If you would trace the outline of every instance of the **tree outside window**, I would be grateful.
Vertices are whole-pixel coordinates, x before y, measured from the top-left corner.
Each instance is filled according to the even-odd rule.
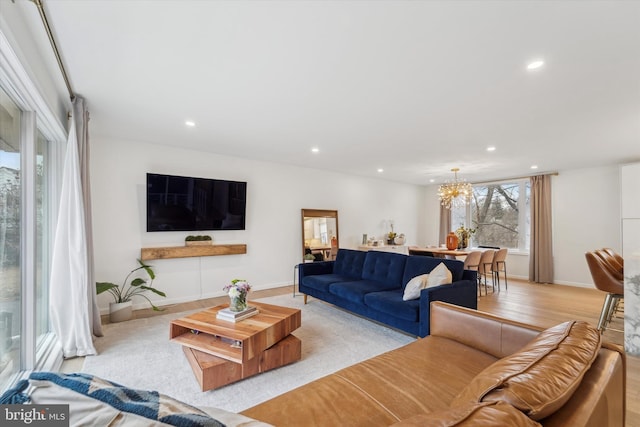
[[[530,189],[529,180],[523,179],[510,182],[503,182],[473,185],[473,194],[468,206],[452,209],[452,228],[456,228],[462,225],[477,230],[472,237],[472,246],[492,246],[517,250],[527,252],[529,247],[530,214],[529,205]]]

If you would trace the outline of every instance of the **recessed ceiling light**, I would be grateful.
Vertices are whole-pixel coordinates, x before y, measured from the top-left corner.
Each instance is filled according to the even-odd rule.
[[[195,126],[195,122],[193,121],[187,120],[186,122],[185,120],[185,125],[189,127],[193,127]]]
[[[489,152],[492,152],[496,150],[496,147],[494,146],[489,146],[485,149]]]
[[[384,172],[384,169],[380,168],[379,169],[378,167],[377,172],[380,173]]]
[[[538,165],[533,165],[529,168],[534,169],[538,169]]]
[[[534,70],[540,68],[544,65],[544,61],[542,60],[536,60],[531,62],[527,65],[527,69],[530,70]]]
[[[430,179],[429,181],[430,183],[434,183],[435,181],[435,179]]]
[[[314,153],[319,153],[319,151],[320,151],[318,147],[314,147],[310,150]]]

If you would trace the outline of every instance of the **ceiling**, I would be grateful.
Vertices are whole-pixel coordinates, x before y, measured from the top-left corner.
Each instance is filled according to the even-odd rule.
[[[417,184],[439,183],[452,177],[451,168],[460,167],[460,176],[474,182],[640,160],[640,1],[211,1],[179,0],[173,1],[45,0],[43,4],[75,92],[86,98],[90,110],[92,139],[113,138],[146,142]],[[530,71],[526,65],[537,58],[546,61],[543,67]],[[187,119],[196,123],[195,127],[184,126]]]

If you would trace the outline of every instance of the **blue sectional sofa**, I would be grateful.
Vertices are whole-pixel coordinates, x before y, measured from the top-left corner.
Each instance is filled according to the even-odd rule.
[[[410,256],[394,253],[378,251],[363,251],[340,249],[335,261],[307,263],[299,265],[299,288],[307,303],[307,296],[312,296],[342,308],[417,336],[424,337],[430,334],[430,303],[437,300],[477,310],[477,277],[475,271],[465,270],[462,261],[420,256]],[[403,295],[406,284],[414,277],[428,273],[443,262],[452,274],[452,283],[424,289],[420,293],[419,299],[403,301]]]

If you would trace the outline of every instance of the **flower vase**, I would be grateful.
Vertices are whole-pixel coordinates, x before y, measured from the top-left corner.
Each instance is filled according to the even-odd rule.
[[[454,232],[450,232],[446,237],[446,245],[447,249],[451,250],[455,250],[458,246],[459,240],[457,236]]]
[[[458,249],[466,249],[468,246],[468,242],[469,238],[468,234],[464,233],[460,235],[459,241],[459,245]]]
[[[230,297],[230,303],[229,307],[230,311],[235,312],[239,312],[243,311],[247,309],[247,306],[246,293],[240,293],[240,295],[232,297]]]

